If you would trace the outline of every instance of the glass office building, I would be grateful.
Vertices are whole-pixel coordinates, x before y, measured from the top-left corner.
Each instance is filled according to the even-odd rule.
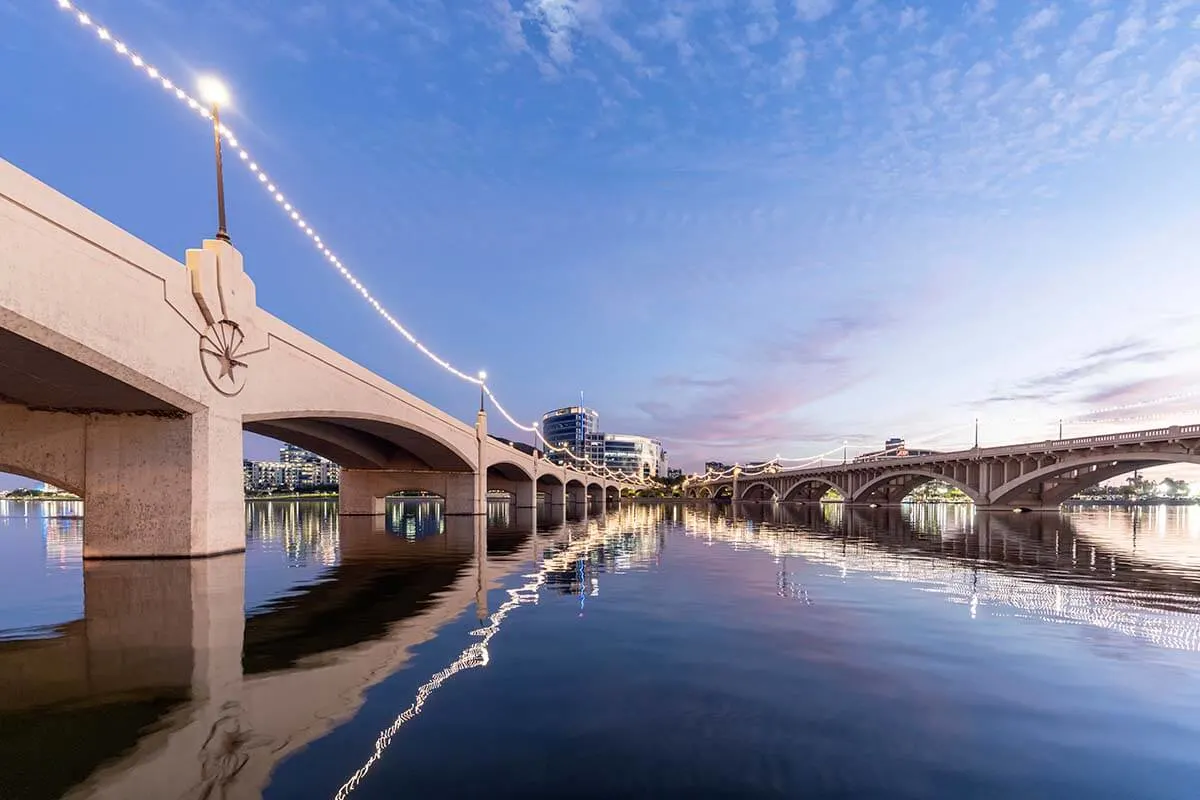
[[[668,457],[660,441],[643,436],[620,434],[605,434],[604,439],[604,464],[611,469],[630,475],[639,475],[643,477],[665,477],[668,470]]]
[[[581,406],[571,406],[550,411],[543,415],[541,425],[542,436],[554,447],[567,447],[575,456],[590,458],[596,465],[604,462],[604,436],[599,432],[598,413],[593,409]],[[551,459],[558,463],[571,459],[563,454],[551,452],[547,453]]]

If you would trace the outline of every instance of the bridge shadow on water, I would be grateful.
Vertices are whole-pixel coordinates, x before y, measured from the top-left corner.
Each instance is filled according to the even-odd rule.
[[[355,713],[370,686],[404,666],[413,648],[436,635],[439,628],[486,602],[486,593],[534,555],[534,538],[551,540],[562,525],[550,518],[538,521],[544,532],[535,538],[533,516],[493,504],[488,518],[444,516],[438,503],[395,503],[385,518],[337,518],[335,504],[315,502],[248,504],[247,525],[250,553],[198,560],[84,561],[84,617],[41,632],[41,637],[0,641],[0,797],[258,797],[276,763]],[[289,558],[328,560],[311,578],[246,610],[247,559],[264,536],[280,539]]]

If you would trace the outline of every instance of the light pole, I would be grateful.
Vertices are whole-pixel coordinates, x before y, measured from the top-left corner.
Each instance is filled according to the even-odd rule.
[[[218,226],[216,239],[230,243],[230,237],[227,231],[224,195],[222,154],[219,110],[220,106],[229,104],[229,94],[225,86],[218,80],[210,76],[200,78],[199,87],[202,98],[210,105],[213,126],[217,184]]]
[[[976,417],[974,423],[974,448],[977,449],[979,448],[979,419],[980,418]]]
[[[480,405],[479,410],[481,413],[485,411],[485,382],[487,378],[487,374],[486,371],[480,371],[478,375],[480,390]]]
[[[1059,423],[1058,438],[1059,442],[1063,440],[1063,421],[1060,417]]]

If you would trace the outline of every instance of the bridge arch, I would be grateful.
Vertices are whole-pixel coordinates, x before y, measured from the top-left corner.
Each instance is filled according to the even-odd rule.
[[[541,495],[545,503],[549,506],[560,506],[564,504],[565,498],[565,491],[564,484],[560,476],[552,473],[547,473],[539,475],[535,483],[535,492]]]
[[[332,411],[284,411],[275,413],[247,414],[242,421],[246,430],[301,447],[349,469],[425,469],[450,472],[472,472],[477,455],[466,451],[432,426],[423,426],[410,421],[376,414]]]
[[[715,495],[711,487],[703,486],[696,491],[696,496],[700,499],[710,499]]]
[[[564,488],[567,500],[570,504],[578,506],[586,504],[587,496],[587,485],[582,479],[575,477],[570,477],[565,481]]]
[[[33,467],[12,465],[0,461],[0,473],[7,474],[38,481],[49,484],[53,486],[76,495],[81,499],[85,499],[85,494],[82,482],[76,483],[74,478],[68,477],[66,472],[56,469],[52,472],[45,472],[38,466]]]
[[[786,488],[781,494],[781,502],[819,502],[829,490],[835,491],[845,500],[850,497],[850,493],[843,487],[827,479],[818,477],[806,477],[798,480]]]
[[[777,499],[778,494],[775,488],[769,484],[761,481],[750,482],[741,492],[741,497],[737,499],[749,502],[768,502]]]
[[[42,411],[32,411],[22,406],[0,402],[0,472],[44,482],[71,492],[83,498],[87,483],[87,462],[88,424],[86,416]],[[5,340],[0,331],[0,348]]]
[[[494,476],[508,481],[519,482],[530,482],[534,481],[534,476],[528,469],[518,463],[506,461],[500,461],[489,464],[487,468],[489,478]]]
[[[1149,452],[1083,456],[1049,465],[1003,483],[988,495],[988,505],[1019,507],[1029,506],[1046,508],[1059,505],[1078,492],[1118,476],[1135,470],[1177,463],[1200,464],[1200,454]]]
[[[503,492],[509,501],[528,506],[535,506],[537,489],[532,475],[519,464],[506,461],[499,461],[488,465],[486,472],[486,487],[490,497],[499,497],[492,493]]]
[[[934,480],[942,481],[960,490],[978,505],[986,504],[984,498],[978,490],[951,477],[931,471],[907,468],[884,472],[863,484],[849,499],[854,503],[898,504],[917,487]]]

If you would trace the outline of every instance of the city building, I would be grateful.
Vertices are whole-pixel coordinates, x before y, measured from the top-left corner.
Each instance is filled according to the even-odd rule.
[[[666,475],[668,479],[677,479],[683,477],[683,472],[682,468],[668,468]]]
[[[247,460],[243,461],[244,486],[247,491],[275,491],[282,490],[293,491],[337,486],[340,475],[339,465],[294,445],[283,445],[280,449],[280,456],[278,461],[253,461]]]
[[[899,437],[886,439],[883,450],[864,453],[854,458],[854,462],[874,460],[885,458],[896,458],[934,455],[938,451],[918,448],[908,448],[904,439]]]
[[[549,444],[559,448],[564,447],[577,457],[590,459],[597,464],[603,463],[604,454],[604,439],[599,430],[599,414],[594,410],[581,405],[557,409],[546,413],[542,416],[541,431],[542,435]],[[558,463],[574,460],[565,454],[549,451],[548,458]]]
[[[668,470],[668,456],[660,441],[643,436],[623,434],[604,434],[603,439],[603,462],[606,467],[625,474],[646,477],[666,477]]]

